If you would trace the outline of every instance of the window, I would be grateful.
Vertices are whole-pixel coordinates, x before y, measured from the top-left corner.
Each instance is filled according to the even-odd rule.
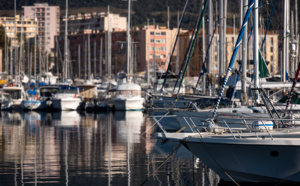
[[[232,44],[234,44],[234,37],[232,37]]]
[[[51,8],[47,8],[48,12],[50,9]]]
[[[166,43],[166,39],[161,39],[161,43]]]
[[[154,32],[150,32],[150,35],[154,35]]]
[[[155,35],[160,35],[160,32],[156,32]]]
[[[150,43],[154,43],[154,39],[150,39]]]
[[[154,49],[154,47],[150,47],[150,50],[153,51]]]
[[[166,47],[161,47],[160,49],[161,51],[165,51],[166,49]]]
[[[160,40],[157,40],[154,42],[159,43],[160,43]]]
[[[273,55],[272,54],[270,57],[271,63],[274,59]]]
[[[271,45],[273,45],[273,37],[271,37],[270,40]]]
[[[218,61],[218,57],[219,56],[215,55],[215,61]]]
[[[161,32],[161,35],[166,35],[166,32]]]
[[[273,52],[273,47],[270,47],[270,52]]]
[[[156,46],[155,51],[160,51],[160,49],[161,48],[157,47]]]

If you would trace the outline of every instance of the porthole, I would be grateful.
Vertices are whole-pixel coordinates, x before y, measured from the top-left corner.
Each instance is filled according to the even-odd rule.
[[[279,152],[277,151],[271,151],[270,154],[272,157],[276,157],[279,156]]]

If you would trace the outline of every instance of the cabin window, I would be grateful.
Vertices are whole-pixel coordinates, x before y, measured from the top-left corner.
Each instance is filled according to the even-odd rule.
[[[10,98],[15,99],[20,99],[21,97],[21,91],[11,90],[5,90],[4,92],[9,94]]]

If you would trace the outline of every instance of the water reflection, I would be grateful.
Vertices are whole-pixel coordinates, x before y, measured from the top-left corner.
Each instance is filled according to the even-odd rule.
[[[56,185],[139,185],[155,171],[178,144],[170,142],[162,142],[151,137],[154,131],[151,120],[144,114],[140,112],[91,113],[71,111],[49,113],[45,112],[2,112],[0,120],[0,183],[7,185],[41,184]],[[151,176],[146,185],[208,185],[212,182],[207,179],[217,180],[216,176],[205,169],[201,162],[190,153],[184,147],[180,147],[173,157]]]

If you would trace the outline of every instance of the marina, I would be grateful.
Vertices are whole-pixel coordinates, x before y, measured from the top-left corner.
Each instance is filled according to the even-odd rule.
[[[0,96],[0,185],[177,185],[200,185],[204,186],[227,185],[297,185],[300,181],[300,93],[298,79],[300,72],[299,51],[298,0],[285,0],[279,5],[277,1],[247,0],[226,0],[178,1],[166,2],[166,11],[161,10],[160,2],[129,0],[125,3],[110,1],[112,5],[95,0],[88,8],[96,8],[97,12],[82,12],[76,7],[83,2],[65,0],[54,6],[44,3],[35,3],[31,5],[14,2],[14,17],[0,17],[0,55]],[[101,3],[101,12],[95,7],[96,3]],[[17,9],[21,10],[21,14],[17,16]]]

